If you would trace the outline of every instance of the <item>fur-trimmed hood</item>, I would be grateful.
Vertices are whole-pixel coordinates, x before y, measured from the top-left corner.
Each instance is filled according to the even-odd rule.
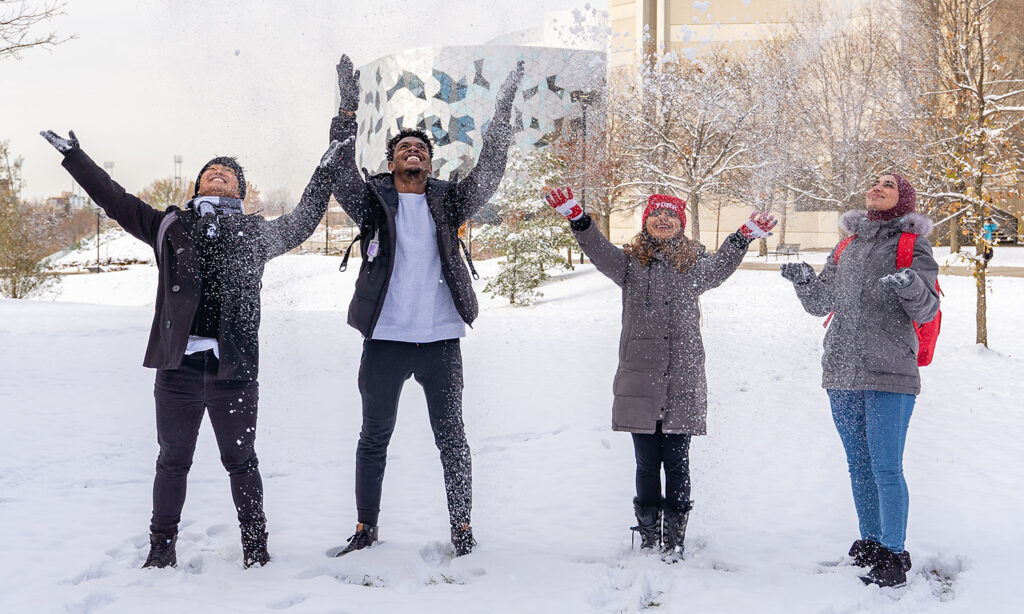
[[[916,212],[912,212],[883,224],[896,224],[902,232],[916,234],[923,237],[929,237],[934,227],[934,222],[926,216]],[[857,234],[859,226],[867,220],[867,210],[851,210],[841,215],[839,219],[839,228],[847,235]]]

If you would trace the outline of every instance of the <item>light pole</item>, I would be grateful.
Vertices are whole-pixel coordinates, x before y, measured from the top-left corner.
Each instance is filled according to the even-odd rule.
[[[594,92],[587,92],[580,90],[576,90],[570,93],[570,101],[580,103],[582,114],[582,164],[581,199],[581,206],[586,210],[587,179],[587,149],[588,145],[587,134],[587,114],[588,108],[595,97]],[[584,263],[584,255],[581,249],[580,254],[580,264]]]

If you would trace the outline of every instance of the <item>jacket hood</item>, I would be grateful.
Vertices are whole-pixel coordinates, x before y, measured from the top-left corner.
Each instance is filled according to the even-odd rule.
[[[916,234],[926,238],[930,235],[934,227],[934,222],[926,216],[917,212],[913,212],[882,224],[895,224],[903,232]],[[867,210],[851,210],[842,214],[839,219],[839,226],[845,235],[856,234],[861,223],[866,222]]]

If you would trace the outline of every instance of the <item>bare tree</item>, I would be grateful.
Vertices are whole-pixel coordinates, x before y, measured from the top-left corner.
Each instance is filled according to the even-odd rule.
[[[163,210],[170,206],[182,206],[191,198],[194,185],[169,177],[156,180],[138,192],[137,196],[142,200],[155,208]]]
[[[33,211],[22,202],[20,195],[22,185],[21,174],[21,158],[11,158],[6,140],[0,142],[0,295],[12,298],[24,298],[58,281],[56,277],[48,273],[42,260],[48,253],[53,224],[52,216],[41,215]]]
[[[61,0],[54,0],[42,2],[31,2],[27,0],[0,0],[0,60],[7,58],[20,59],[21,53],[28,49],[52,47],[74,38],[74,36],[64,36],[55,32],[41,33],[37,32],[40,25],[63,13],[67,1]]]

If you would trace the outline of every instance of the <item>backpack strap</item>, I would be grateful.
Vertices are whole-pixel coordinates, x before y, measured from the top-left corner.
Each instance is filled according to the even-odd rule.
[[[911,266],[913,262],[913,255],[915,243],[918,235],[911,233],[902,233],[899,239],[897,247],[897,269],[907,268]]]
[[[161,259],[163,243],[168,227],[173,221],[177,219],[177,211],[170,211],[161,221],[158,230],[154,247],[157,264],[159,265]]]

